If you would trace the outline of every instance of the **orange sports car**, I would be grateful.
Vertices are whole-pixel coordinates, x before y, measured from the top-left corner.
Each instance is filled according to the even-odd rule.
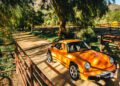
[[[52,59],[56,59],[57,60],[67,68],[69,69],[69,71],[70,75],[73,80],[76,80],[80,78],[84,80],[94,77],[103,78],[107,78],[114,77],[114,75],[116,71],[116,64],[115,66],[113,58],[107,55],[97,51],[91,49],[84,41],[80,41],[80,40],[75,39],[73,40],[62,40],[52,44],[52,45],[48,50],[48,56],[47,61],[50,62],[54,60]]]

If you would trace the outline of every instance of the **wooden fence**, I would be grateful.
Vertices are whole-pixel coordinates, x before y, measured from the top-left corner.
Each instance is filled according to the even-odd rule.
[[[16,66],[16,71],[18,74],[19,75],[20,75],[22,81],[24,86],[53,86],[53,84],[51,82],[42,72],[30,58],[23,49],[19,46],[17,42],[15,42],[16,47],[14,55],[15,56]]]

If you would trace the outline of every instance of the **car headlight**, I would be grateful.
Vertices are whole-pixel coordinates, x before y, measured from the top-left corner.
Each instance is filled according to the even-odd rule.
[[[112,63],[113,65],[114,61],[114,60],[111,56],[110,59],[110,63]]]
[[[87,70],[90,69],[90,63],[86,62],[85,65],[84,65]]]

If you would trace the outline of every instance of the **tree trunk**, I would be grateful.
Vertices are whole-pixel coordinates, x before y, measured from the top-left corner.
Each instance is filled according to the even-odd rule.
[[[65,37],[67,32],[66,27],[65,29],[66,23],[66,19],[64,13],[65,12],[61,10],[63,10],[62,5],[59,4],[59,0],[51,0],[53,6],[58,17],[60,22],[59,33],[58,31],[58,36],[61,40],[62,37],[62,40],[64,36]]]
[[[62,39],[66,38],[67,32],[65,25],[66,27],[66,22],[67,21],[63,20],[61,22],[60,20],[60,25],[58,35],[59,38]]]

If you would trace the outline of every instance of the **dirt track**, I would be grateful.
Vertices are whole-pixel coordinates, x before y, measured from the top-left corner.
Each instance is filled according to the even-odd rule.
[[[97,80],[99,81],[95,80],[88,80],[84,81],[82,80],[74,81],[70,78],[68,70],[58,62],[47,63],[46,60],[47,56],[46,55],[46,51],[49,45],[49,42],[46,40],[44,40],[29,34],[30,33],[19,33],[14,36],[19,44],[27,53],[31,58],[33,61],[39,68],[48,78],[48,79],[52,81],[55,86],[120,86],[120,76],[118,73],[118,79],[111,79]]]

